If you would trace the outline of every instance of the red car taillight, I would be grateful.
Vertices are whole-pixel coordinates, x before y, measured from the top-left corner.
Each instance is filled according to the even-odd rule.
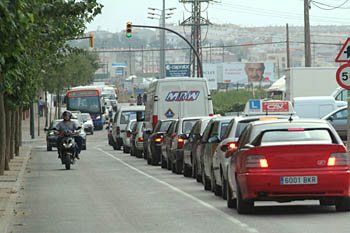
[[[268,162],[264,155],[248,155],[246,158],[246,164],[245,164],[247,168],[268,168]]]
[[[139,142],[143,142],[144,140],[144,138],[143,137],[139,137],[138,140]]]
[[[332,153],[329,158],[327,164],[327,166],[334,166],[341,165],[339,166],[345,165],[349,165],[349,156],[348,158],[347,153]]]
[[[185,141],[184,136],[186,135],[179,135],[177,141],[177,149],[183,149],[184,145],[184,139]]]
[[[131,133],[129,132],[127,132],[126,135],[128,138],[131,137]]]
[[[158,137],[153,140],[157,143],[161,143],[162,142],[162,138]]]
[[[112,130],[110,129],[108,133],[110,134],[108,135],[112,135]]]

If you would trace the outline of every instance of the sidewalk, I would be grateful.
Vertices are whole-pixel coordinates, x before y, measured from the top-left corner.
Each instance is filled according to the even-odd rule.
[[[22,120],[22,144],[19,155],[10,161],[10,170],[5,172],[5,176],[0,176],[0,233],[8,233],[8,228],[11,223],[11,219],[16,215],[16,201],[19,195],[19,192],[22,186],[23,179],[28,161],[30,158],[33,147],[38,144],[45,144],[46,139],[46,134],[44,130],[45,126],[45,117],[40,117],[39,133],[40,135],[38,137],[38,117],[35,113],[34,129],[35,127],[35,137],[36,138],[32,139],[30,133],[30,119]]]

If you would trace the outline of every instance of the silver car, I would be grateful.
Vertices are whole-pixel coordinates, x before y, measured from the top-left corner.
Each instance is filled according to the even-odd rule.
[[[347,106],[344,106],[328,114],[321,119],[323,119],[328,121],[335,129],[343,141],[347,140],[347,117],[348,113]]]
[[[130,146],[131,133],[132,129],[136,123],[136,119],[132,120],[130,120],[127,125],[125,129],[125,131],[126,133],[122,135],[123,145],[123,151],[124,153],[128,153],[130,152],[131,144]]]

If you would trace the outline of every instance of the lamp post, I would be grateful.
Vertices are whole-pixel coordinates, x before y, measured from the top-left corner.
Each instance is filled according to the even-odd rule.
[[[160,42],[160,77],[161,79],[165,78],[165,31],[161,29],[160,34],[161,35]],[[160,16],[161,23],[160,24],[161,27],[165,27],[165,19],[170,17],[173,13],[165,13],[166,10],[171,11],[169,10],[174,10],[177,8],[169,8],[165,9],[165,0],[163,0],[163,5],[162,10],[155,8],[153,8],[149,7],[148,9],[152,11],[154,12],[149,12],[147,13],[153,16],[156,16],[154,15]],[[154,13],[155,10],[161,12],[161,14]],[[157,19],[157,18],[152,17],[152,18]]]

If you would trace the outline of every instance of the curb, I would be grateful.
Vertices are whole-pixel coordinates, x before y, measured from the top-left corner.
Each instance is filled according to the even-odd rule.
[[[19,196],[20,192],[21,185],[23,181],[24,175],[25,170],[32,151],[33,147],[28,145],[29,146],[23,146],[21,147],[20,156],[16,157],[14,158],[18,158],[21,157],[21,158],[23,162],[18,173],[16,178],[17,178],[15,182],[11,183],[9,188],[11,189],[10,194],[7,200],[7,205],[5,205],[5,209],[4,214],[5,215],[0,218],[0,233],[7,233],[9,225],[11,224],[11,220],[14,216],[14,212],[16,205],[16,201]],[[11,165],[10,168],[11,170]]]

